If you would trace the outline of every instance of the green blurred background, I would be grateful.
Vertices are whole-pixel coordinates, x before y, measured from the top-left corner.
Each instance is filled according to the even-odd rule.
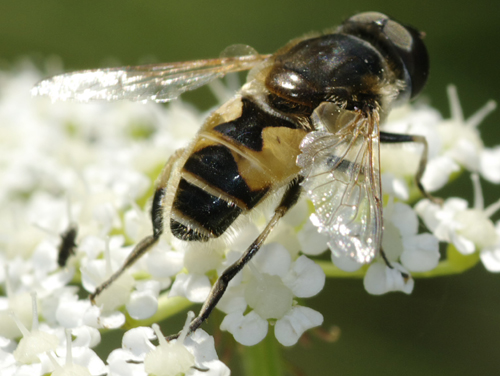
[[[361,11],[375,10],[386,13],[427,33],[426,41],[431,57],[431,77],[424,93],[445,116],[449,115],[445,85],[456,83],[466,117],[490,99],[499,100],[500,28],[500,2],[492,0],[428,1],[411,2],[387,0],[356,1],[298,0],[258,0],[241,2],[232,0],[207,1],[193,0],[135,0],[65,0],[0,0],[0,59],[4,68],[25,55],[39,60],[54,54],[62,59],[66,70],[103,67],[112,64],[137,64],[147,62],[164,62],[216,57],[226,46],[236,43],[249,44],[262,53],[273,52],[289,40],[311,30],[319,30],[336,25],[348,16]],[[460,276],[417,281],[413,295],[391,294],[381,297],[370,296],[364,291],[361,280],[330,280],[320,296],[310,300],[311,306],[324,313],[326,324],[339,326],[343,334],[337,342],[328,344],[313,339],[310,347],[297,346],[284,352],[286,359],[306,375],[500,375],[500,276],[488,273],[479,265]],[[480,126],[487,147],[500,143],[498,110]],[[468,176],[462,176],[443,195],[454,194],[471,199],[471,185]],[[483,182],[486,205],[499,198],[499,187]],[[202,102],[207,91],[188,96],[205,108],[213,102]]]

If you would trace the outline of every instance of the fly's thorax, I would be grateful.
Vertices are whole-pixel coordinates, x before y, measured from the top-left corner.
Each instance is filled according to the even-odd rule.
[[[321,102],[328,101],[335,102],[349,109],[365,109],[371,106],[378,106],[387,94],[387,87],[396,83],[396,79],[382,54],[368,42],[354,36],[341,34],[331,34],[301,41],[281,55],[275,57],[274,64],[266,79],[266,87],[273,94],[285,100],[305,106],[315,109]]]

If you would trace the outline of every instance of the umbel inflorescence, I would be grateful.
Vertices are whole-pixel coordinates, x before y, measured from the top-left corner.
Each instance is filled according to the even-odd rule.
[[[181,100],[167,106],[122,102],[84,105],[33,100],[28,91],[41,77],[29,64],[17,72],[0,72],[0,207],[0,280],[5,295],[0,299],[0,368],[2,375],[77,372],[82,375],[175,374],[226,375],[230,370],[218,360],[213,338],[201,329],[186,337],[186,328],[177,341],[165,342],[158,327],[151,324],[205,300],[216,277],[242,253],[264,227],[273,207],[255,212],[249,222],[238,227],[229,244],[216,252],[183,247],[175,238],[165,238],[99,297],[95,306],[84,296],[120,267],[135,243],[151,232],[149,205],[153,182],[168,156],[191,140],[206,115]],[[420,198],[412,182],[421,151],[417,145],[381,148],[381,163],[384,210],[383,248],[388,262],[379,256],[366,266],[334,253],[330,263],[316,258],[327,251],[327,238],[317,232],[311,205],[304,197],[283,219],[258,254],[232,282],[217,308],[225,314],[220,326],[243,345],[255,345],[271,334],[284,346],[294,345],[305,331],[322,324],[323,314],[307,306],[307,298],[320,293],[326,278],[346,274],[362,277],[367,293],[379,295],[392,291],[413,292],[414,276],[451,274],[470,267],[473,254],[491,272],[500,272],[500,223],[490,220],[500,203],[483,203],[480,178],[500,184],[500,147],[485,148],[478,131],[479,122],[496,107],[493,101],[465,120],[454,87],[448,90],[453,116],[445,120],[435,109],[422,102],[394,110],[382,129],[389,132],[425,135],[430,145],[429,162],[422,182],[429,191],[437,191],[461,173],[472,175],[474,198],[445,197],[442,205]],[[100,330],[123,327],[129,317],[136,327],[124,333],[122,345],[103,360],[92,350],[101,340]],[[61,248],[62,234],[74,236],[74,244]],[[68,252],[64,267],[57,264],[60,251]],[[218,96],[231,96],[231,89],[219,87]],[[444,256],[439,253],[439,243],[448,245]],[[69,331],[74,338],[68,346]],[[421,220],[428,230],[422,230]]]

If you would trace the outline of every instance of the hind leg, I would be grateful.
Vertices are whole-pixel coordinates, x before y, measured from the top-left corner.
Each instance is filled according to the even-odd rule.
[[[249,247],[238,260],[226,269],[219,277],[213,286],[208,298],[203,305],[197,317],[193,319],[190,325],[190,333],[198,329],[209,316],[225,292],[229,283],[235,276],[255,255],[259,250],[270,233],[280,220],[295,204],[300,197],[301,189],[300,183],[303,178],[299,177],[292,182],[285,192],[280,203],[276,209],[273,216],[264,229],[254,242]],[[167,337],[168,340],[175,339],[181,333]]]
[[[434,202],[438,204],[442,204],[442,199],[434,197],[430,193],[426,191],[421,181],[427,165],[428,159],[428,145],[427,141],[425,137],[420,135],[414,135],[400,134],[384,132],[380,132],[380,143],[406,143],[410,142],[422,144],[424,149],[421,156],[418,169],[415,175],[415,181],[418,189],[419,189],[423,196]]]

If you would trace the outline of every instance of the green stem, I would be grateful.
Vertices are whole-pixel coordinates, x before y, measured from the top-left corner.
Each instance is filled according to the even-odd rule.
[[[256,345],[249,347],[241,346],[241,355],[243,362],[244,373],[249,376],[284,376],[284,366],[281,351],[281,346],[277,341],[272,333],[268,333],[264,340]]]
[[[366,265],[362,266],[361,268],[356,271],[352,272],[347,272],[342,270],[337,267],[330,261],[315,260],[316,264],[317,264],[322,268],[325,273],[326,277],[339,278],[363,278],[366,273],[368,266]]]
[[[411,272],[412,278],[427,278],[459,274],[473,267],[480,261],[479,252],[476,252],[470,255],[464,255],[457,251],[455,247],[451,244],[449,244],[447,250],[447,259],[439,262],[435,268],[427,272]],[[322,268],[325,273],[326,277],[333,278],[363,278],[368,267],[366,264],[358,270],[353,272],[347,272],[340,269],[329,261],[318,261],[317,259],[316,263]]]

